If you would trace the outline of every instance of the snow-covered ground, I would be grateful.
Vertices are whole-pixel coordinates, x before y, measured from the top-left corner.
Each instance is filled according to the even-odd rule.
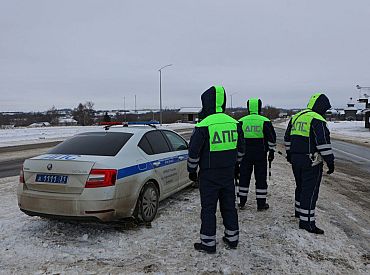
[[[331,132],[331,135],[335,138],[339,139],[348,140],[348,141],[353,140],[353,138],[360,142],[365,142],[370,143],[370,130],[366,128],[365,127],[365,122],[363,121],[336,121],[334,122],[332,121],[328,123],[328,126]]]
[[[95,131],[102,128],[104,126],[62,126],[60,127],[49,127],[27,128],[26,127],[20,128],[4,129],[0,129],[0,147],[28,144],[49,142],[54,141],[58,141],[63,140],[79,133]],[[162,127],[176,130],[178,129],[194,127],[194,124],[182,123],[176,123],[172,124],[164,124]]]
[[[93,131],[103,127],[99,126],[61,126],[59,127],[49,127],[27,128],[26,127],[7,129],[0,129],[0,147],[4,147],[9,146],[36,143],[42,143],[52,141],[62,140],[69,137],[79,133]]]
[[[293,217],[293,200],[294,182],[290,167],[279,154],[273,164],[272,179],[269,183],[269,201],[271,208],[265,212],[257,212],[253,186],[247,209],[239,212],[240,228],[240,244],[237,250],[227,250],[221,239],[223,230],[221,217],[218,212],[217,252],[214,256],[197,252],[193,248],[193,243],[199,239],[200,218],[200,206],[198,189],[188,189],[161,203],[159,214],[150,228],[125,224],[106,224],[52,221],[35,217],[29,217],[19,211],[16,196],[17,177],[0,179],[0,274],[141,274],[145,273],[168,274],[330,274],[370,274],[369,249],[370,228],[369,214],[348,198],[333,191],[332,185],[328,183],[329,176],[324,179],[317,208],[317,222],[325,231],[325,235],[321,236],[312,235],[298,228],[297,220]],[[343,229],[342,223],[351,221],[353,232]],[[358,238],[361,234],[368,238]]]

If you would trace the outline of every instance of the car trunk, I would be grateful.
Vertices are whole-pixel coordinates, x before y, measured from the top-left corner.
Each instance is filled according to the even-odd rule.
[[[36,191],[57,193],[74,194],[81,194],[85,187],[85,185],[91,170],[96,162],[103,157],[83,156],[43,155],[38,157],[26,160],[23,166],[25,184],[27,189]]]

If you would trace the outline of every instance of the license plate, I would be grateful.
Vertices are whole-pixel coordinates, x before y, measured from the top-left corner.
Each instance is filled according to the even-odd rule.
[[[65,184],[66,184],[68,180],[68,176],[60,175],[37,174],[35,182],[48,183]]]

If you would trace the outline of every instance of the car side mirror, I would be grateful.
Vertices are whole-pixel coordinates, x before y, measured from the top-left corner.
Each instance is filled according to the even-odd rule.
[[[184,145],[179,146],[178,149],[179,150],[187,150],[188,148],[188,143],[186,146]]]

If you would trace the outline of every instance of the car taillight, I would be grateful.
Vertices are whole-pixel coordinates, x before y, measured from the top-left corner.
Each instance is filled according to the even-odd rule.
[[[25,183],[24,176],[23,165],[20,171],[19,180],[20,183]]]
[[[111,186],[115,185],[117,173],[117,170],[111,169],[91,169],[90,173],[86,182],[85,188],[94,188]]]

